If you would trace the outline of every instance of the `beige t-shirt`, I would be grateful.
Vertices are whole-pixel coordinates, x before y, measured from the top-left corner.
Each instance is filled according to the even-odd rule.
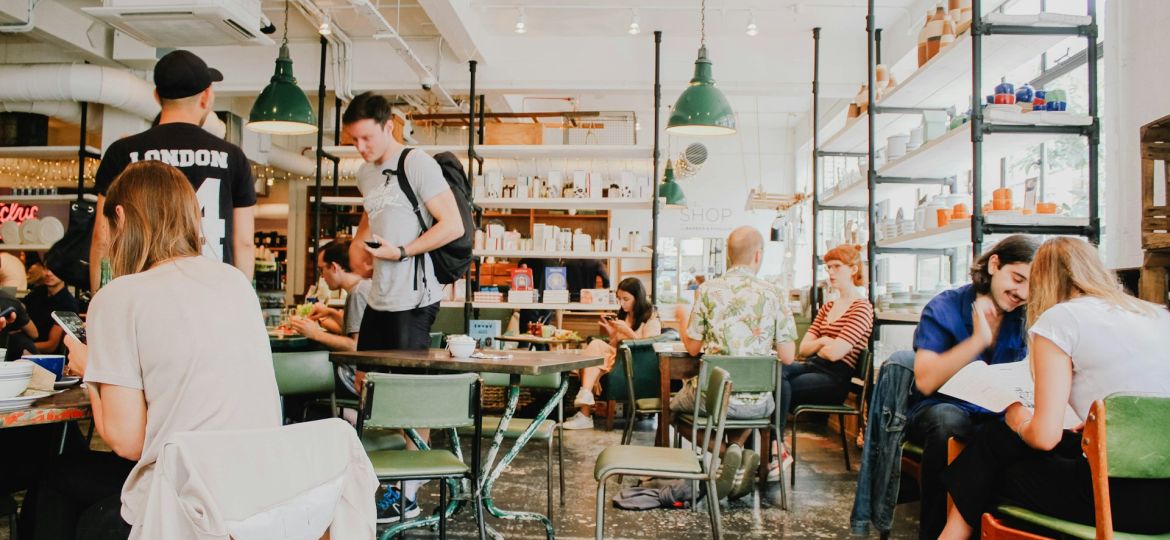
[[[147,407],[146,433],[142,454],[123,487],[121,516],[131,525],[139,523],[157,454],[171,434],[184,431],[271,428],[281,426],[280,409],[271,354],[257,296],[243,275],[235,267],[198,255],[167,262],[141,273],[116,278],[95,295],[90,305],[87,327],[89,361],[84,380],[144,390]]]

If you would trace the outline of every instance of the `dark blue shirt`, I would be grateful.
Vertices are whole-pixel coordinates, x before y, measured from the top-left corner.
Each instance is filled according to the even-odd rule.
[[[971,336],[973,331],[972,306],[977,296],[973,285],[969,284],[939,293],[925,306],[914,335],[913,346],[915,350],[923,349],[942,354]],[[1025,326],[1025,311],[1022,307],[1004,314],[995,341],[994,350],[989,349],[982,352],[977,359],[992,364],[1015,362],[1024,359],[1027,353]],[[928,397],[915,396],[919,399],[910,412],[911,417],[923,407],[936,403],[952,403],[971,413],[989,413],[985,409],[961,400],[936,393]]]

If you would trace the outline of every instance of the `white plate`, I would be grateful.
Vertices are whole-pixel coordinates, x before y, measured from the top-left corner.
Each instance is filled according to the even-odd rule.
[[[61,221],[55,217],[50,216],[41,220],[39,234],[39,244],[51,245],[63,238],[65,232],[65,228]]]
[[[3,244],[10,245],[21,244],[21,231],[20,224],[13,221],[8,221],[0,225],[0,234]]]
[[[36,218],[32,218],[24,221],[21,225],[21,238],[23,243],[34,244],[39,241],[40,220]]]
[[[61,380],[54,383],[54,388],[59,390],[73,386],[77,384],[81,381],[81,377],[71,376],[65,376]]]
[[[0,399],[0,412],[17,410],[27,408],[34,402],[39,399],[50,396],[57,392],[51,392],[37,391],[28,391],[23,395],[15,397]]]

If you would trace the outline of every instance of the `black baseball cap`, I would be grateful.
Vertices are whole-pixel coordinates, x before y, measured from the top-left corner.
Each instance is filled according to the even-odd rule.
[[[204,61],[196,55],[186,50],[175,50],[160,58],[154,68],[154,80],[157,92],[160,98],[169,99],[179,99],[198,94],[210,86],[212,82],[222,81],[223,77],[220,71],[208,67]]]

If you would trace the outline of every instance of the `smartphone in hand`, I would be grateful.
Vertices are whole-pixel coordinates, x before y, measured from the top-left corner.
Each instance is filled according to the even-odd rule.
[[[373,249],[377,249],[381,247],[382,243],[375,240],[368,240],[364,242],[367,246],[368,246]]]
[[[84,323],[77,313],[66,311],[54,311],[50,315],[56,323],[69,335],[85,345],[86,337]]]

